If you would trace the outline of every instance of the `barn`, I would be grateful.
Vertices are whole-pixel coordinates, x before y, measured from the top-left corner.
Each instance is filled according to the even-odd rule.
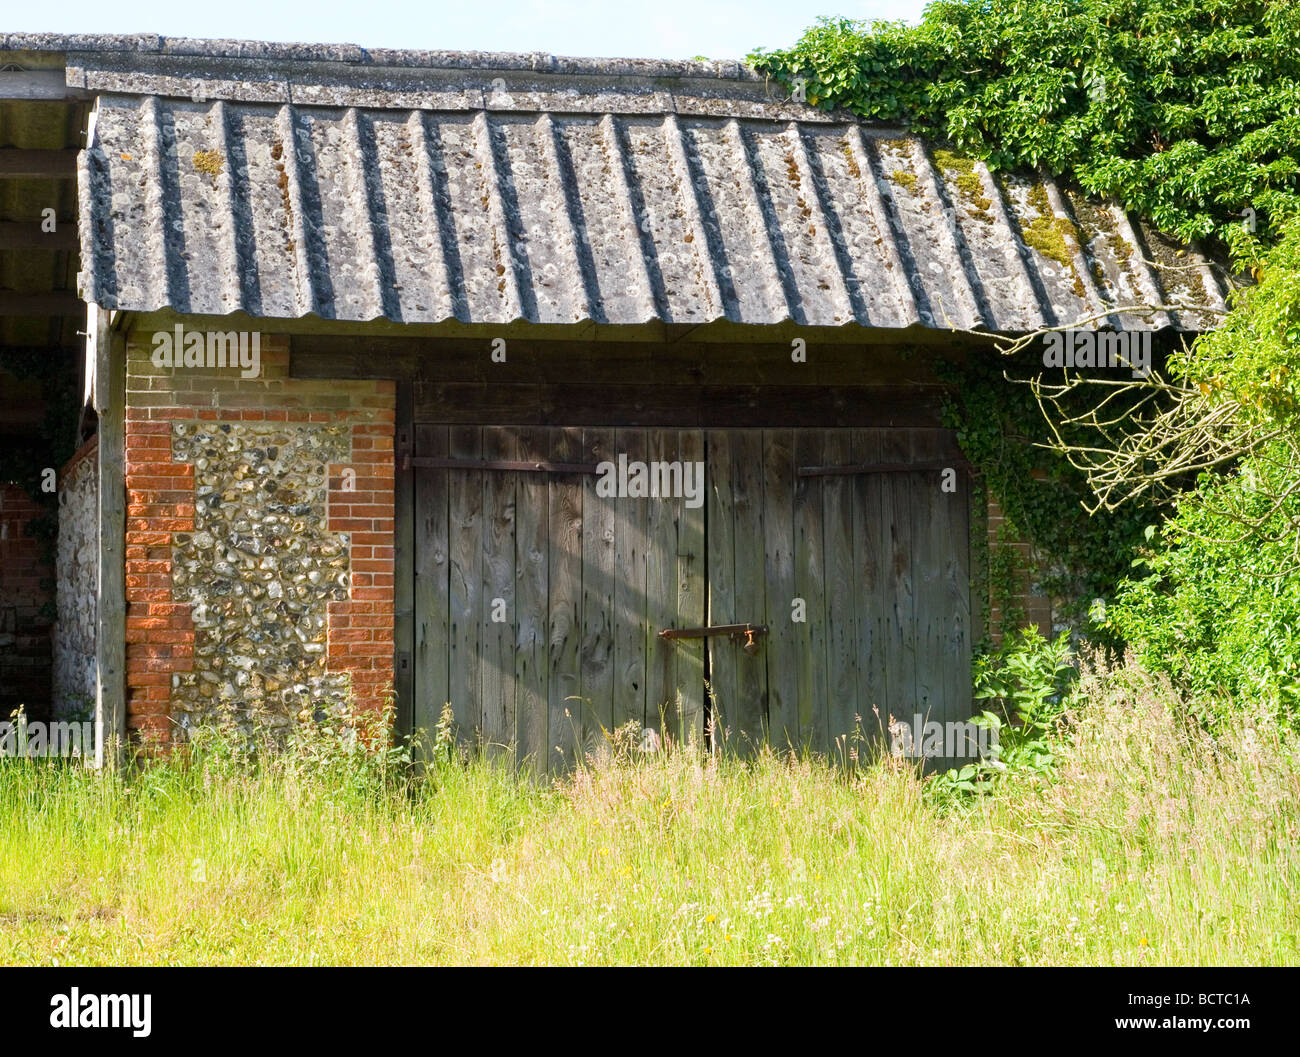
[[[970,658],[985,607],[972,540],[988,530],[989,501],[942,418],[940,366],[988,348],[988,336],[1078,325],[1132,333],[1203,330],[1224,289],[1204,262],[1123,214],[1040,175],[997,173],[907,133],[805,105],[738,63],[607,60],[132,37],[0,36],[0,171],[8,187],[5,254],[5,350],[45,343],[66,361],[85,406],[66,425],[77,455],[60,467],[54,691],[91,700],[102,732],[168,745],[203,721],[285,730],[347,708],[395,707],[399,731],[429,730],[449,703],[460,731],[536,767],[559,768],[627,722],[699,740],[840,750],[891,720],[957,722],[971,715]],[[34,225],[44,200],[76,217],[76,245],[42,243]],[[10,434],[34,403],[31,393],[4,412]]]

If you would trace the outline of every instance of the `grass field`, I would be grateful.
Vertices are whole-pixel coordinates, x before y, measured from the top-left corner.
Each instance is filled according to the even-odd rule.
[[[1300,962],[1299,766],[1291,736],[1271,724],[1246,722],[1215,740],[1180,723],[1146,681],[1124,673],[1086,680],[1056,782],[1010,782],[968,806],[939,811],[912,772],[886,759],[851,771],[767,754],[745,762],[680,750],[595,764],[551,787],[518,779],[483,761],[438,765],[418,784],[363,754],[312,746],[252,768],[217,750],[188,765],[161,762],[123,777],[28,761],[0,761],[0,963],[12,964],[560,963],[565,964],[1268,964]]]

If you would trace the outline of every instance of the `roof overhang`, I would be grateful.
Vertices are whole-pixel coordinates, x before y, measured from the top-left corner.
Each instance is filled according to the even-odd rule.
[[[802,104],[752,70],[736,64],[364,50],[351,45],[290,45],[136,37],[9,37],[0,47],[64,50],[67,89],[98,101],[92,140],[80,157],[81,293],[88,301],[127,312],[365,324],[464,332],[506,327],[708,335],[815,330],[1024,332],[1066,326],[1199,331],[1216,325],[1231,279],[1195,249],[1173,244],[1109,203],[1090,199],[1043,175],[997,174],[908,134]]]

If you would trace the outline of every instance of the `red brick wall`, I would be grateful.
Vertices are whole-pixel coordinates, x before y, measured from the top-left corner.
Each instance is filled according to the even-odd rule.
[[[32,520],[48,512],[32,500],[21,486],[0,483],[0,720],[7,720],[10,712],[22,705],[29,718],[46,718],[49,709],[51,692],[51,616],[42,610],[53,601],[53,570],[41,557],[41,542],[27,533]]]
[[[1001,543],[1014,551],[1016,562],[1015,590],[1008,601],[1015,604],[1025,615],[1025,626],[1037,626],[1043,635],[1050,638],[1052,631],[1052,611],[1050,598],[1034,590],[1032,572],[1036,559],[1030,545],[1009,535],[1009,524],[995,497],[989,494],[988,506],[987,540],[990,552]],[[993,641],[1001,643],[1001,630],[1004,617],[1003,608],[997,595],[990,584],[989,611],[989,632]]]
[[[263,334],[261,338],[261,373],[246,380],[233,371],[156,367],[151,360],[151,334],[139,333],[128,344],[126,436],[127,727],[142,739],[165,744],[173,735],[173,704],[180,676],[194,671],[195,627],[191,606],[174,587],[173,564],[177,534],[195,532],[195,464],[173,461],[173,438],[178,423],[284,423],[290,426],[342,427],[351,452],[349,460],[328,466],[328,528],[345,539],[351,572],[347,600],[328,602],[327,670],[348,675],[354,706],[374,710],[385,705],[384,690],[392,684],[394,589],[393,565],[395,384],[391,382],[297,380],[288,378],[288,341]]]

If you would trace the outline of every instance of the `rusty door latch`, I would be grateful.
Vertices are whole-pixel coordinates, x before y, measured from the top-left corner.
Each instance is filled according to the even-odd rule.
[[[667,640],[690,639],[699,639],[722,635],[729,637],[733,642],[741,643],[745,652],[751,656],[757,654],[760,648],[757,639],[768,634],[768,626],[743,623],[690,628],[672,628],[664,629],[659,632],[659,637]]]

